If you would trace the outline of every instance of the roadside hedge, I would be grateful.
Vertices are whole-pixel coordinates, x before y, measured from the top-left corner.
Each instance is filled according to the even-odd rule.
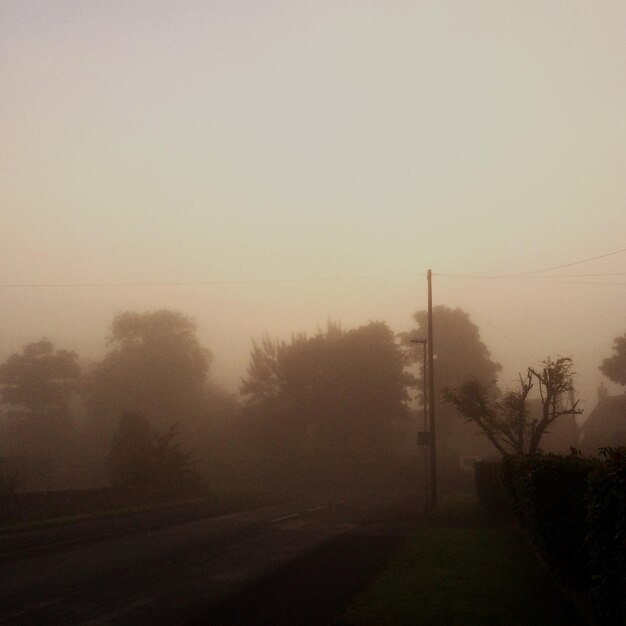
[[[554,455],[537,455],[521,457],[507,457],[503,462],[503,479],[513,505],[514,511],[531,535],[538,548],[555,567],[564,581],[575,589],[588,589],[590,584],[589,553],[585,540],[588,531],[586,521],[586,498],[587,479],[593,468],[593,464],[579,456],[562,457]]]
[[[603,619],[610,624],[626,624],[626,448],[616,449],[607,448],[601,451],[604,461],[598,465],[590,475],[588,483],[587,516],[589,527],[587,541],[590,552],[590,567],[594,584],[592,592],[594,603]]]
[[[590,591],[597,611],[605,624],[626,624],[626,449],[605,449],[601,458],[584,458],[577,454],[564,457],[555,455],[509,456],[503,459],[501,467],[502,483],[511,503],[513,511],[540,551],[566,584],[577,590]]]

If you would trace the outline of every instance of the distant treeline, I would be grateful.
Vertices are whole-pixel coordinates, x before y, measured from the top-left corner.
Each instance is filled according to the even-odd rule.
[[[410,343],[411,337],[427,338],[427,312],[415,313],[415,327],[396,336],[383,321],[374,321],[350,330],[332,322],[312,335],[294,334],[288,342],[265,336],[252,344],[249,364],[238,395],[227,393],[210,379],[211,352],[198,341],[195,322],[181,312],[161,310],[142,313],[128,311],[114,316],[108,336],[108,351],[100,361],[82,368],[79,356],[44,339],[27,345],[0,365],[0,492],[114,487],[133,489],[180,489],[189,487],[219,491],[257,491],[400,479],[403,463],[405,474],[415,476],[405,461],[416,458],[415,434],[421,426],[424,382],[423,346]],[[470,378],[484,386],[492,384],[500,368],[480,339],[479,329],[464,311],[440,306],[434,308],[435,331],[437,440],[441,479],[457,484],[461,458],[494,455],[489,439],[476,436],[476,424],[466,423],[452,404],[443,402],[442,390],[459,387]]]
[[[148,313],[125,312],[114,317],[108,339],[109,350],[102,360],[82,370],[77,353],[58,348],[46,339],[28,345],[0,366],[2,491],[35,491],[112,485],[125,488],[180,488],[190,486],[246,490],[309,484],[339,478],[381,477],[397,455],[409,417],[408,390],[415,380],[405,369],[411,359],[384,322],[376,322],[348,331],[333,323],[313,336],[297,335],[288,343],[265,338],[253,345],[250,365],[238,396],[224,392],[209,376],[211,353],[198,342],[194,320],[178,312],[162,310]]]

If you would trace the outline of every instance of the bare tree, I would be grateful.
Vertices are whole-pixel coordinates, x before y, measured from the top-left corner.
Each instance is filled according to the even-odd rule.
[[[568,406],[568,397],[573,388],[572,358],[560,357],[554,361],[548,357],[538,369],[529,367],[525,376],[519,374],[520,386],[518,390],[508,392],[500,398],[495,384],[485,385],[473,380],[468,381],[456,389],[446,388],[443,393],[445,401],[451,403],[466,419],[477,424],[484,434],[501,454],[532,454],[537,452],[542,437],[552,423],[562,415],[583,413],[578,407],[578,401]],[[527,400],[529,393],[536,384],[541,400],[541,413],[539,418],[532,419],[528,411]]]

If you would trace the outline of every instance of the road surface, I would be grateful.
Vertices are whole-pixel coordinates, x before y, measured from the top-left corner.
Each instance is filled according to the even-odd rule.
[[[406,499],[406,494],[369,491],[334,497],[315,496],[257,509],[179,523],[167,527],[107,536],[105,532],[94,538],[81,537],[80,543],[72,543],[72,536],[59,537],[49,546],[42,545],[36,533],[9,538],[5,537],[0,542],[0,623],[21,624],[163,624],[202,623],[202,616],[228,604],[238,594],[306,555],[341,538],[365,532],[372,534],[384,523],[384,513]]]

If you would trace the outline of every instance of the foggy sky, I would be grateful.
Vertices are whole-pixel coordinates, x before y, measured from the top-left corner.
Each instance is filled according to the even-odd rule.
[[[0,359],[43,336],[90,359],[99,358],[113,313],[125,310],[177,309],[198,319],[201,340],[214,352],[213,377],[235,389],[247,363],[251,337],[313,330],[330,318],[350,327],[382,318],[397,332],[411,327],[411,313],[426,306],[425,272],[482,275],[514,274],[562,264],[626,248],[626,5],[622,2],[355,2],[201,1],[196,2],[18,1],[0,3],[0,321]],[[573,283],[435,278],[434,302],[467,309],[495,359],[503,364],[502,384],[512,383],[517,372],[549,355],[573,355],[586,414],[593,408],[601,358],[610,356],[612,339],[626,330],[626,276],[576,277]],[[554,275],[626,272],[626,253],[557,271]],[[286,281],[199,286],[77,287],[5,286],[217,281]],[[324,278],[365,277],[351,280],[301,281]]]

